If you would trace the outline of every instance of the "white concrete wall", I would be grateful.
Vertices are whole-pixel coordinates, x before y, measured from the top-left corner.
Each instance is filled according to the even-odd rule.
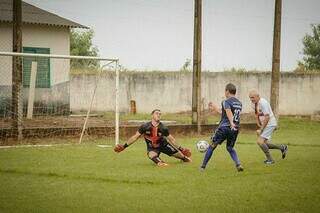
[[[120,107],[121,111],[129,111],[130,104],[130,100],[137,100],[137,112],[151,112],[152,109],[159,108],[165,112],[171,112],[190,111],[192,99],[192,74],[175,72],[167,73],[136,73],[122,73],[120,80]],[[209,100],[220,104],[224,97],[224,89],[226,84],[230,82],[234,83],[237,87],[237,97],[242,101],[245,113],[251,111],[251,104],[248,97],[248,92],[252,89],[256,89],[260,91],[261,96],[269,100],[270,90],[270,73],[203,73],[202,78],[202,95],[206,106]],[[312,114],[316,111],[320,110],[320,75],[296,75],[292,73],[286,73],[281,75],[279,110],[281,114],[298,114],[305,115]],[[95,83],[96,76],[90,75],[71,76],[70,87],[70,107],[72,111],[87,110]],[[104,76],[100,79],[94,103],[93,110],[98,111],[113,111],[115,106],[115,81],[114,74],[110,73]]]
[[[58,54],[69,55],[70,53],[69,29],[67,28],[47,26],[33,25],[23,25],[22,30],[22,45],[25,47],[33,47],[50,48],[50,54]],[[52,86],[69,80],[69,75],[70,65],[69,60],[61,59],[51,59],[50,65],[51,83]],[[12,73],[12,58],[0,56],[0,85],[11,85]],[[12,26],[4,23],[0,23],[0,51],[12,51]]]

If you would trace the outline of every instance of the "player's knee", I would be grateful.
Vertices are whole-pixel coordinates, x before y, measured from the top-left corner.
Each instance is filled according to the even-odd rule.
[[[219,144],[215,143],[215,141],[212,141],[211,145],[210,143],[211,148],[213,148],[213,149],[217,147],[218,145]]]
[[[262,138],[258,138],[256,143],[258,144],[256,145],[261,145],[265,142],[262,140],[260,139]]]

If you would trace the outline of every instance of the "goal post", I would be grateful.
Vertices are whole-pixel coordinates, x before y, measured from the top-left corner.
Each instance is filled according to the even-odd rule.
[[[116,63],[115,69],[116,75],[116,89],[115,108],[115,145],[118,145],[119,143],[119,125],[120,121],[119,116],[119,82],[120,70],[118,66],[119,65],[118,63],[120,62],[116,61],[115,63]]]
[[[56,104],[65,101],[64,93],[71,92],[63,90],[70,90],[70,87],[55,89],[64,83],[70,81],[71,63],[73,61],[81,67],[81,71],[88,72],[93,72],[95,76],[94,85],[88,89],[80,88],[87,93],[82,95],[86,100],[79,100],[78,105],[86,109],[86,113],[78,143],[81,143],[86,129],[97,91],[98,84],[102,74],[112,70],[115,74],[115,85],[113,91],[115,98],[114,108],[115,116],[114,124],[115,132],[115,144],[119,144],[119,79],[120,71],[118,58],[112,58],[88,56],[59,55],[55,54],[30,53],[4,52],[0,51],[0,75],[4,77],[0,82],[0,112],[0,128],[12,128],[13,126],[6,121],[11,118],[15,119],[19,119],[24,129],[28,125],[23,124],[25,120],[21,121],[21,117],[27,117],[27,115],[19,116],[12,116],[11,105],[11,90],[13,86],[12,81],[12,76],[10,71],[13,57],[21,57],[23,60],[23,90],[20,95],[23,98],[18,98],[19,103],[25,106],[23,111],[28,111],[28,118],[32,119],[32,113],[36,114],[40,110],[45,121],[50,122],[49,114],[56,115],[64,114],[63,105],[56,105],[51,108],[53,98]],[[40,103],[29,103],[30,101],[34,102],[38,101]],[[37,126],[43,127],[40,122]],[[69,93],[69,99],[73,97]],[[59,122],[63,126],[67,124]],[[2,123],[1,118],[5,118]],[[49,96],[53,94],[54,98]],[[29,101],[28,97],[32,97]],[[28,109],[32,106],[32,110]],[[53,120],[53,123],[58,122]],[[47,108],[44,107],[46,103]],[[68,122],[63,120],[62,122]],[[87,86],[83,83],[82,85]]]

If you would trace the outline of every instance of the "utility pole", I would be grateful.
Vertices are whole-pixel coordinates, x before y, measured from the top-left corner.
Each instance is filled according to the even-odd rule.
[[[22,92],[23,87],[22,82],[22,58],[18,56],[13,56],[12,59],[12,111],[11,109],[12,127],[14,132],[14,136],[16,136],[16,139],[20,140],[23,138],[22,131],[23,106],[22,96]],[[21,28],[22,24],[22,13],[21,0],[13,0],[13,9],[12,7],[13,15],[12,19],[13,21],[13,52],[22,52],[22,32]]]
[[[194,36],[193,57],[193,76],[192,97],[192,122],[193,124],[197,124],[198,133],[202,132],[201,131],[201,127],[200,125],[201,120],[200,116],[201,110],[201,63],[202,41],[202,7],[202,0],[195,0],[194,17]]]
[[[281,16],[282,4],[282,0],[275,0],[274,26],[273,45],[272,69],[271,81],[271,85],[270,102],[272,109],[276,117],[278,117],[279,113],[279,95],[280,73],[280,54],[281,32]]]

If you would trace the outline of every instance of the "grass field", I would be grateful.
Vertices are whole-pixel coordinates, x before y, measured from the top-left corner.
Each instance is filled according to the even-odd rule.
[[[80,145],[58,145],[51,147],[0,149],[0,212],[319,212],[320,204],[320,123],[301,119],[286,118],[281,120],[281,129],[274,134],[274,142],[281,142],[289,144],[289,152],[286,160],[282,160],[279,152],[271,151],[277,163],[268,167],[262,163],[264,159],[262,152],[255,143],[255,135],[251,132],[242,132],[236,146],[237,151],[245,169],[241,174],[236,171],[224,145],[217,148],[205,172],[201,173],[198,169],[204,155],[195,151],[195,141],[208,138],[210,136],[192,137],[178,137],[178,142],[193,149],[193,162],[188,165],[163,155],[163,159],[171,165],[166,168],[157,168],[146,158],[144,141],[140,140],[136,144],[119,154],[114,153],[111,148],[101,148],[92,143]],[[107,143],[104,139],[98,143]],[[114,143],[110,140],[106,140],[109,144]]]

